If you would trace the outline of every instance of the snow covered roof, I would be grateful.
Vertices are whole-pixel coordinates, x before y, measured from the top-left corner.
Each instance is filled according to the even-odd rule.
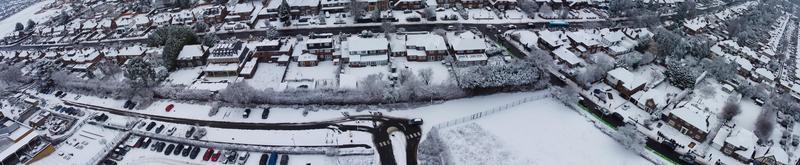
[[[119,50],[118,51],[117,56],[139,56],[143,55],[146,50],[141,46],[139,45],[133,45],[135,46],[126,47]]]
[[[463,62],[470,61],[483,61],[488,60],[488,56],[487,58],[486,54],[480,53],[478,54],[457,54],[456,56],[456,60],[459,61]]]
[[[706,17],[697,17],[697,18],[685,21],[682,25],[692,31],[697,31],[707,26],[708,24],[708,23],[705,18]]]
[[[307,53],[300,55],[297,60],[297,61],[302,62],[315,61],[319,60],[318,59],[317,55],[308,53]]]
[[[646,83],[644,79],[638,78],[631,72],[628,70],[624,68],[617,68],[608,72],[608,76],[613,78],[622,82],[624,87],[628,89],[633,89],[637,87]]]
[[[252,12],[255,8],[253,4],[249,3],[240,3],[235,6],[233,12],[234,13],[238,14],[239,13],[248,13]]]
[[[619,30],[615,31],[611,31],[610,29],[602,29],[601,31],[601,35],[603,38],[607,43],[605,44],[612,44],[617,42],[621,42],[623,40],[627,37],[623,32]],[[610,46],[612,45],[608,45],[606,46]]]
[[[678,118],[683,119],[686,123],[691,125],[708,134],[710,130],[710,123],[706,121],[716,119],[710,113],[706,112],[691,106],[686,106],[684,107],[676,108],[669,112],[671,114]]]
[[[205,54],[204,53],[202,45],[196,44],[198,45],[185,45],[180,52],[178,56],[178,58],[179,60],[190,59],[197,57],[201,57]]]
[[[555,47],[563,45],[566,42],[567,38],[563,31],[553,31],[545,30],[543,31],[539,31],[539,35],[540,39],[547,43],[549,45]]]
[[[428,33],[426,34],[419,34],[407,35],[407,39],[406,44],[407,46],[420,47],[424,47],[424,49],[429,51],[434,50],[447,50],[446,44],[443,37],[438,35]]]
[[[758,138],[752,131],[741,128],[735,128],[729,135],[725,141],[725,142],[734,146],[743,148],[743,150],[739,150],[735,151],[736,153],[740,155],[747,156],[752,155],[755,150],[756,143],[758,139]]]
[[[789,164],[789,158],[790,158],[786,151],[779,147],[774,146],[770,146],[770,147],[759,149],[756,153],[755,158],[766,157],[772,156],[776,159],[775,160],[783,164]]]
[[[226,64],[208,64],[204,70],[202,71],[209,72],[219,72],[226,71],[233,72],[237,72],[239,65],[235,63],[228,63]]]
[[[577,65],[585,62],[580,58],[572,52],[567,49],[567,46],[562,46],[557,49],[552,51],[552,53],[556,55],[559,59],[566,61],[568,64],[573,65]]]
[[[598,41],[600,36],[594,33],[588,32],[585,30],[578,30],[580,31],[571,32],[567,32],[567,36],[574,41],[583,45],[588,46],[594,46],[599,45]]]
[[[313,39],[310,39],[306,41],[306,44],[310,44],[327,43],[332,43],[333,41],[333,39],[331,38],[317,38]]]
[[[764,68],[757,68],[755,71],[759,76],[765,79],[772,80],[776,79],[775,78],[775,75],[770,71]]]
[[[455,51],[470,50],[485,50],[487,46],[484,40],[479,36],[478,36],[470,31],[469,31],[464,32],[459,34],[456,34],[448,33],[447,38],[448,36],[448,41],[450,45]]]
[[[527,30],[517,30],[519,31],[515,31],[511,32],[511,35],[517,37],[519,42],[523,45],[527,46],[528,47],[535,47],[538,43],[539,38],[537,34],[531,31]]]
[[[348,50],[351,52],[369,51],[384,50],[388,50],[388,42],[385,38],[381,37],[369,38],[364,38],[356,36],[352,36],[348,38]]]

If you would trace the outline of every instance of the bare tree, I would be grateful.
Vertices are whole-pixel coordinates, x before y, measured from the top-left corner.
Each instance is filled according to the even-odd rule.
[[[426,85],[430,85],[432,78],[433,74],[433,70],[430,68],[426,68],[419,71],[419,75],[421,79],[424,83]]]
[[[571,86],[567,86],[563,87],[552,87],[551,89],[551,93],[552,97],[557,99],[567,106],[570,106],[577,103],[578,101],[579,93],[578,95],[578,90]]]
[[[529,17],[533,17],[536,13],[538,11],[539,5],[533,0],[520,0],[519,2],[518,0],[518,5],[521,10],[526,13]]]
[[[384,33],[384,36],[388,38],[387,39],[389,38],[389,34],[392,33],[394,33],[396,29],[395,25],[392,22],[388,21],[384,21],[382,24],[381,28]]]
[[[734,117],[740,114],[741,113],[741,109],[739,104],[734,102],[729,101],[723,106],[722,111],[720,114],[720,117],[726,121],[729,121]]]
[[[759,138],[761,143],[767,142],[773,131],[775,126],[775,120],[776,112],[768,109],[763,109],[757,119],[754,132],[758,138]]]
[[[354,0],[352,1],[351,1],[349,6],[348,7],[351,17],[355,18],[353,19],[356,20],[361,19],[366,11],[367,4],[364,1]]]

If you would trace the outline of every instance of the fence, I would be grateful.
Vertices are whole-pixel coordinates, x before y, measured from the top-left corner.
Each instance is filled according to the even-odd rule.
[[[513,107],[526,103],[533,101],[539,100],[550,96],[548,92],[537,93],[537,94],[533,96],[526,97],[522,99],[490,109],[490,110],[480,112],[467,116],[462,117],[441,123],[436,125],[431,128],[436,129],[448,127],[455,125],[461,124],[467,122],[478,119],[508,110]]]

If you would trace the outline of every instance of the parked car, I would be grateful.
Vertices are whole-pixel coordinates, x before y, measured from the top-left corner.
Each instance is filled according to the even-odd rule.
[[[204,154],[203,156],[203,160],[205,161],[209,161],[210,159],[210,158],[214,152],[214,149],[212,148],[208,148]]]
[[[176,147],[176,148],[173,153],[173,155],[179,155],[182,150],[184,150],[184,146],[185,147],[183,144],[178,144]]]
[[[162,123],[157,129],[156,127],[155,133],[159,134],[160,133],[164,130],[165,127]]]
[[[145,137],[144,141],[143,139],[143,145],[142,143],[141,148],[146,148],[151,145],[152,139],[149,137]]]
[[[252,109],[245,109],[244,113],[243,114],[243,118],[248,118],[250,114],[251,110]]]
[[[151,122],[147,125],[146,130],[147,131],[153,130],[151,129],[154,128],[155,124],[155,122]]]
[[[200,147],[193,147],[189,156],[189,158],[194,159],[197,157],[200,151]]]
[[[193,126],[191,126],[189,130],[188,129],[185,135],[185,138],[187,138],[191,137],[193,133],[194,133],[196,128]]]
[[[172,153],[175,148],[175,145],[173,144],[169,144],[166,148],[164,152],[164,155],[168,155]]]
[[[410,120],[409,121],[409,125],[421,125],[423,124],[423,120],[420,118],[415,118]]]
[[[169,136],[173,135],[176,130],[176,127],[174,126],[172,127],[168,130],[167,131],[165,134]]]
[[[440,7],[435,10],[437,11],[443,11],[446,9],[442,7]]]
[[[181,153],[181,156],[185,157],[189,156],[191,152],[195,147],[191,146],[186,146],[188,147],[185,147]]]
[[[285,155],[281,155],[280,161],[280,165],[288,165],[289,157],[290,156],[283,154]]]
[[[260,165],[264,165],[268,163],[267,162],[269,158],[269,154],[267,153],[263,153],[260,158],[259,163]]]
[[[215,162],[219,160],[219,158],[221,155],[221,151],[216,151],[211,157],[211,161],[215,161]]]
[[[267,119],[269,115],[270,111],[270,107],[266,107],[268,108],[264,108],[262,112],[261,118],[263,119]]]
[[[174,106],[173,104],[170,104],[165,107],[165,111],[168,112],[173,111],[171,110],[175,107]]]
[[[245,153],[240,155],[237,161],[237,164],[240,165],[244,165],[247,161],[250,155],[249,152],[245,152]]]

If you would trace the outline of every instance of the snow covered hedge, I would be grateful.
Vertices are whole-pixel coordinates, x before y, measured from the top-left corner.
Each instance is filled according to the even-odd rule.
[[[546,70],[541,69],[532,63],[523,61],[524,62],[517,62],[505,65],[496,65],[474,66],[458,69],[455,71],[459,81],[459,86],[466,89],[507,89],[531,87],[538,88],[546,86],[549,76]]]

